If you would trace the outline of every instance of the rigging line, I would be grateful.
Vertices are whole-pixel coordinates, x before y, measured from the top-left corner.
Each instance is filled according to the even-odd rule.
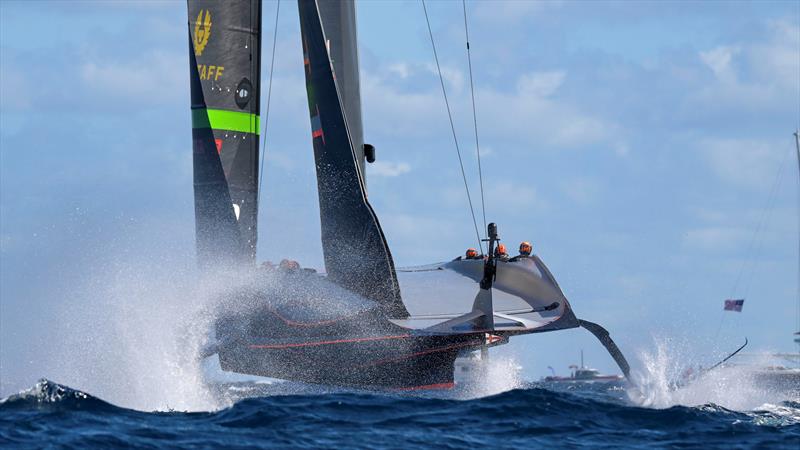
[[[264,162],[266,158],[266,140],[269,121],[269,116],[274,67],[277,40],[278,22],[280,7],[280,0],[278,0],[276,10],[274,26],[273,43],[271,58],[270,69],[266,107],[264,119],[264,126],[262,142],[261,160],[259,176],[259,185],[257,193],[257,204],[261,203],[260,202],[261,189],[263,181]]]
[[[745,285],[743,298],[747,298],[752,281],[758,262],[759,256],[763,241],[760,235],[768,215],[771,211],[779,187],[781,182],[783,172],[787,159],[785,153],[782,159],[777,173],[772,185],[768,196],[767,203],[762,211],[757,227],[750,241],[746,254],[745,260],[743,261],[732,289],[730,299],[736,299],[739,285],[742,280],[746,267],[750,266],[750,272],[748,276],[748,280]],[[722,316],[713,340],[716,341],[719,335],[726,317],[725,311],[722,311]],[[753,261],[751,265],[749,261]]]
[[[771,215],[775,203],[777,199],[779,189],[782,182],[784,170],[788,159],[788,152],[785,152],[777,173],[768,202],[762,215],[761,222],[758,229],[763,229]],[[758,241],[756,244],[754,256],[747,282],[744,289],[745,297],[748,295],[757,267],[760,261],[761,251],[765,240],[763,234],[758,237]]]
[[[446,93],[442,72],[440,66],[429,19],[426,6],[425,0],[421,0],[425,16],[431,42],[435,60],[446,107],[457,154],[471,214],[479,247],[483,253],[483,246],[478,229],[472,201],[465,172],[462,158],[459,146],[449,103]]]
[[[786,162],[786,158],[784,154],[784,158],[781,163],[767,198],[767,202],[761,214],[755,231],[752,236],[746,253],[746,257],[741,266],[731,292],[731,299],[735,299],[738,291],[738,289],[748,263],[753,259],[757,241],[760,242],[759,238],[768,211],[772,203],[773,198],[776,193],[781,176],[782,170]]]
[[[469,73],[470,88],[472,104],[473,120],[475,138],[478,167],[481,198],[481,205],[483,220],[483,229],[485,230],[487,226],[483,183],[481,161],[481,157],[479,144],[476,106],[473,81],[473,73],[471,61],[471,55],[468,28],[467,14],[465,0],[462,0],[462,5],[464,16],[464,24]]]

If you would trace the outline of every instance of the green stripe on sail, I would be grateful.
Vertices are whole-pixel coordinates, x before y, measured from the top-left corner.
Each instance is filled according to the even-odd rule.
[[[246,133],[259,134],[260,119],[259,115],[242,112],[200,108],[202,109],[192,109],[192,128],[211,128],[217,130],[223,130]]]

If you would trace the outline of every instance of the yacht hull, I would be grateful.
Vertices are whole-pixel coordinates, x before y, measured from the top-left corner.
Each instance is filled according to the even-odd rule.
[[[484,343],[483,335],[431,336],[417,336],[407,333],[385,335],[329,336],[322,338],[296,335],[291,339],[269,339],[254,337],[231,342],[219,348],[219,360],[223,370],[254,375],[329,385],[408,390],[449,388],[453,386],[455,360],[462,351],[478,348]]]

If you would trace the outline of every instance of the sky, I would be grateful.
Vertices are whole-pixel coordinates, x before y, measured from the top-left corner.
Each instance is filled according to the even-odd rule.
[[[792,132],[800,126],[800,3],[795,1],[699,2],[467,1],[467,8],[487,215],[510,248],[527,239],[551,269],[579,317],[604,324],[634,364],[664,341],[707,362],[749,337],[751,350],[794,352],[792,333],[798,330],[798,173]],[[1,0],[0,5],[0,395],[29,386],[39,377],[70,377],[62,356],[75,359],[76,334],[87,343],[86,351],[101,351],[97,336],[71,325],[88,310],[101,321],[108,287],[136,271],[135,289],[193,268],[194,242],[186,4],[178,1],[96,2]],[[399,267],[448,260],[474,245],[475,237],[422,8],[418,1],[359,1],[358,18],[365,141],[376,145],[378,161],[367,168],[368,192]],[[296,4],[285,0],[280,7],[271,108],[264,127],[266,143],[258,260],[298,259],[304,266],[322,267],[317,198]],[[473,198],[480,198],[461,2],[430,1],[428,10]],[[585,330],[573,330],[518,338],[500,352],[518,360],[530,380],[548,374],[548,365],[563,374],[585,349],[588,365],[614,372],[613,362]],[[264,1],[263,74],[268,74],[276,2]],[[722,313],[725,298],[746,298],[743,313]],[[122,295],[136,311],[153,303]]]

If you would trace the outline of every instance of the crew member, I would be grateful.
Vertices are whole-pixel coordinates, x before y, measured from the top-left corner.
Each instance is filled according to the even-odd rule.
[[[296,271],[300,269],[300,265],[297,261],[285,259],[283,259],[279,264],[279,268],[284,271],[292,272]]]
[[[480,256],[476,249],[472,248],[468,248],[466,251],[464,256],[460,256],[456,257],[453,261],[469,260],[477,259],[481,259],[481,254]]]
[[[503,261],[507,261],[509,260],[509,256],[506,250],[505,244],[499,243],[495,251],[495,257],[500,260]]]
[[[524,240],[519,247],[519,255],[512,257],[510,261],[514,262],[522,259],[526,259],[531,257],[532,247],[530,243]]]

